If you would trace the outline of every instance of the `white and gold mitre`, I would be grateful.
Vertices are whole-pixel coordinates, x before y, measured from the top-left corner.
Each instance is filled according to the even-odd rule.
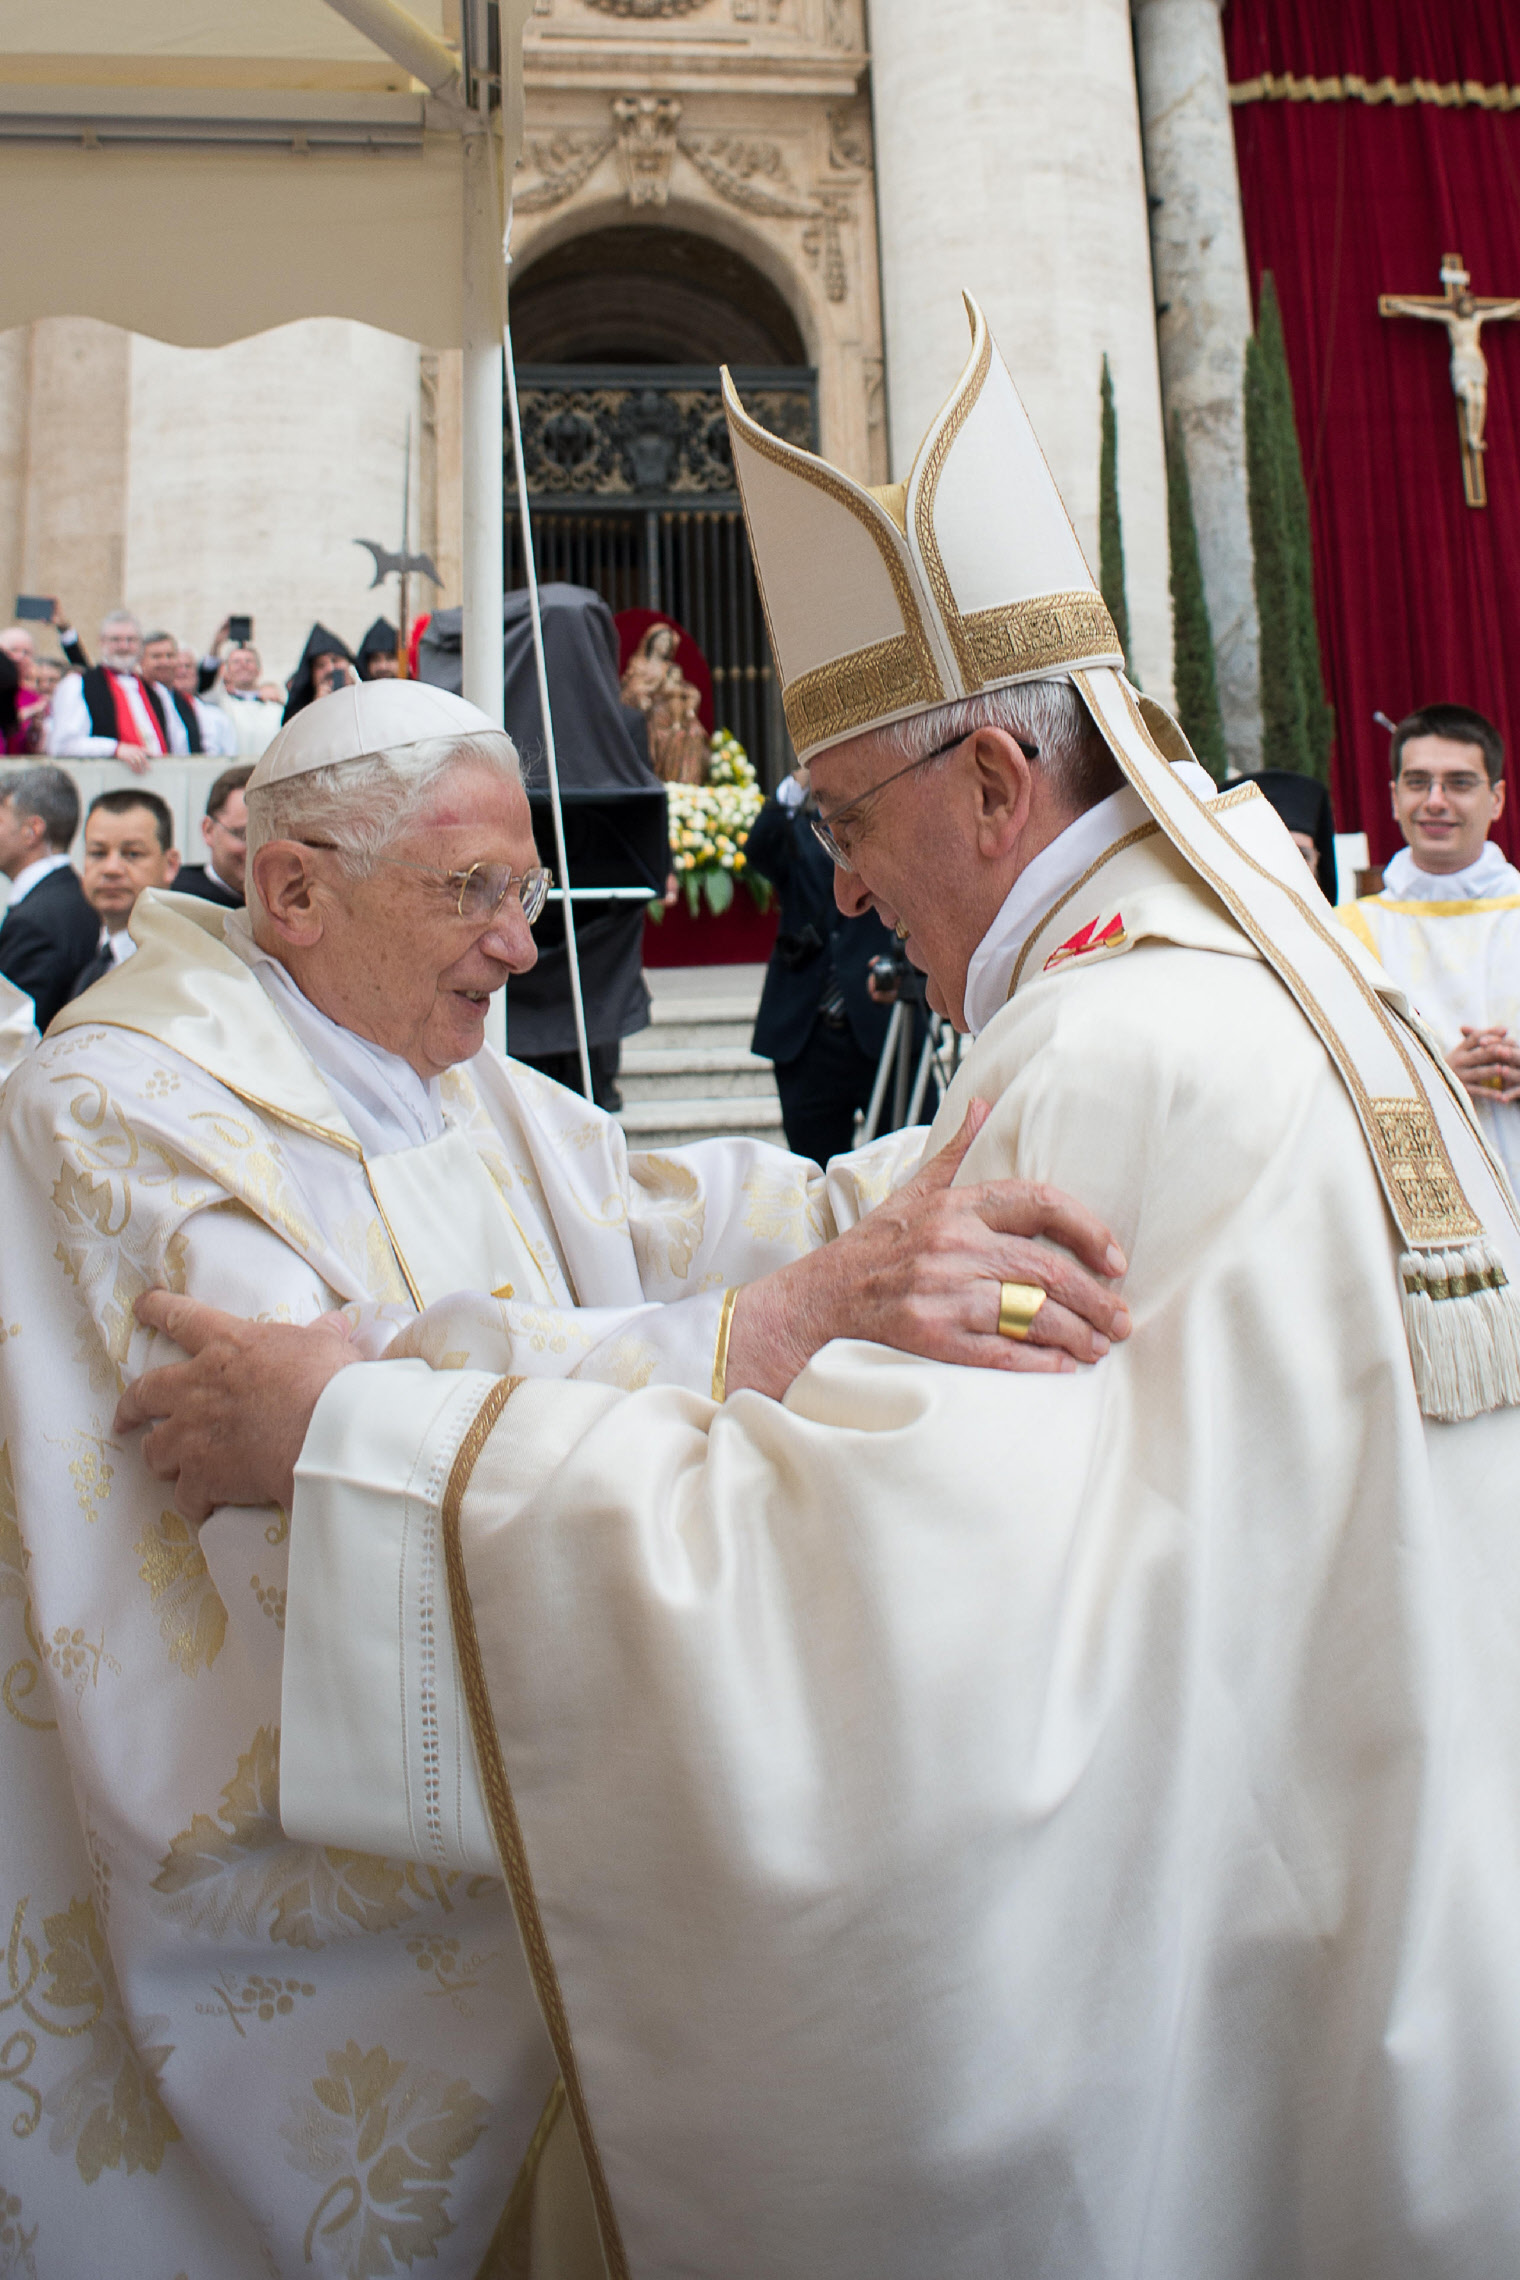
[[[936,705],[1018,682],[1084,667],[1123,667],[1120,644],[1016,389],[976,303],[966,295],[972,349],[957,384],[920,445],[906,482],[873,490],[855,483],[820,459],[767,433],[746,415],[725,369],[723,383],[733,454],[790,735],[801,761],[837,741]]]

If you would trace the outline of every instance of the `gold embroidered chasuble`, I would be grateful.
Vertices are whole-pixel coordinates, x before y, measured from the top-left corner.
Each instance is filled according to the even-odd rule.
[[[527,2271],[532,2198],[509,2200],[557,2070],[499,1876],[284,1838],[277,1814],[288,1543],[285,1515],[217,1514],[197,1536],[110,1425],[121,1385],[174,1350],[136,1327],[132,1299],[160,1282],[244,1315],[298,1321],[347,1305],[379,1351],[397,1325],[440,1366],[455,1357],[419,1303],[479,1285],[453,1312],[489,1327],[522,1373],[709,1387],[723,1284],[761,1273],[822,1239],[922,1144],[906,1137],[833,1184],[776,1150],[743,1143],[630,1159],[615,1123],[556,1086],[487,1055],[443,1080],[443,1139],[367,1162],[323,1080],[246,967],[223,948],[213,907],[149,896],[138,907],[138,953],[67,1014],[6,1088],[0,1133],[0,1893],[6,1954],[0,1991],[0,2191],[40,2274],[236,2280],[251,2274]],[[424,1625],[409,1636],[415,1709],[454,1766],[418,1812],[455,1828],[470,1802],[457,1775],[466,1723],[457,1687],[437,1684]]]
[[[471,1367],[445,1380],[404,1359],[348,1370],[322,1396],[295,1496],[282,1807],[288,1828],[407,1850],[417,1745],[369,1752],[371,1695],[395,1684],[329,1611],[410,1593],[448,1604],[492,1840],[457,1830],[434,1861],[506,1866],[587,2161],[612,2274],[906,2280],[1124,2271],[1140,2280],[1247,2280],[1260,2272],[1453,2276],[1507,2269],[1520,2228],[1520,1974],[1511,1927],[1520,1898],[1520,1562],[1514,1553],[1520,1411],[1437,1425],[1420,1415],[1401,1306],[1395,1232],[1346,1085],[1286,988],[1159,832],[1142,826],[1045,913],[940,1112],[943,1137],[977,1094],[995,1103],[962,1176],[1040,1178],[1084,1197],[1126,1248],[1134,1334],[1094,1370],[1049,1378],[946,1368],[859,1343],[826,1348],[783,1401],[525,1382],[478,1322],[460,1324]],[[1454,1094],[1446,1140],[1460,1176],[1477,1178],[1481,1145]],[[1283,861],[1242,801],[1231,825]],[[1513,1225],[1490,1229],[1514,1278],[1520,1245]]]

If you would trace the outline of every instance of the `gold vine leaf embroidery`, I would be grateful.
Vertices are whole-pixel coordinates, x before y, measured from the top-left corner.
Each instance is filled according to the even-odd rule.
[[[475,2147],[491,2114],[489,2106],[464,2079],[449,2080],[441,2071],[394,2059],[381,2045],[365,2052],[352,2039],[343,2049],[327,2052],[327,2073],[312,2081],[312,2095],[291,2098],[292,2119],[281,2128],[291,2166],[324,2187],[305,2229],[305,2257],[346,2280],[377,2280],[421,2258],[436,2257],[439,2245],[454,2229],[447,2202],[456,2164]]]
[[[9,1715],[20,1725],[34,1731],[56,1731],[56,1720],[31,1716],[22,1706],[41,1685],[41,1670],[47,1654],[37,1636],[27,1580],[31,1557],[21,1534],[8,1441],[0,1444],[0,1603],[11,1601],[19,1605],[26,1652],[11,1661],[0,1678],[0,1699]]]
[[[87,1523],[92,1523],[98,1518],[98,1508],[108,1497],[114,1470],[107,1451],[114,1453],[114,1446],[101,1436],[80,1429],[77,1434],[79,1452],[69,1463],[68,1469],[80,1510]]]
[[[107,2170],[155,2173],[180,2132],[159,2096],[159,2076],[174,2046],[151,2040],[168,2026],[159,2016],[139,2020],[135,2036],[127,2021],[114,1968],[92,1897],[85,1894],[43,1919],[41,1951],[25,1927],[29,1896],[17,1905],[6,1952],[7,1993],[0,2001],[0,2015],[16,2013],[29,2023],[12,2029],[0,2052],[0,2079],[10,2083],[27,2102],[27,2110],[12,2118],[12,2135],[25,2139],[37,2129],[45,2113],[53,2122],[48,2146],[55,2155],[72,2151],[81,2181],[90,2186]],[[38,2035],[82,2045],[82,2055],[68,2074],[45,2094],[26,2078],[38,2055]]]
[[[139,1575],[148,1587],[170,1659],[191,1678],[214,1663],[226,1638],[227,1610],[211,1579],[196,1531],[178,1511],[166,1510],[144,1532],[135,1547],[140,1562]]]
[[[21,2196],[0,2189],[0,2280],[37,2280],[37,2267],[33,2253],[40,2228],[36,2223],[28,2231],[23,2221],[24,2211]]]
[[[825,1230],[821,1207],[793,1173],[768,1174],[756,1169],[743,1182],[743,1226],[761,1242],[783,1246],[789,1255],[798,1256],[822,1242]]]
[[[628,1160],[628,1174],[647,1200],[645,1207],[636,1204],[630,1216],[630,1234],[644,1287],[649,1290],[648,1276],[663,1276],[685,1281],[705,1229],[705,1206],[697,1173],[672,1158],[655,1154],[632,1154]]]
[[[188,1932],[220,1939],[233,1929],[245,1938],[263,1937],[303,1950],[319,1950],[330,1938],[391,1930],[412,1919],[420,1905],[438,1902],[447,1908],[460,1873],[430,1871],[360,1852],[295,1843],[284,1838],[278,1811],[279,1730],[261,1727],[222,1792],[216,1814],[195,1813],[188,1827],[174,1835],[151,1886],[163,1910]]]
[[[268,2023],[293,2014],[298,1998],[311,1998],[317,1993],[314,1983],[293,1978],[282,1979],[258,1974],[223,1971],[211,1988],[212,2001],[195,2005],[199,2016],[226,2016],[240,2038],[246,2039],[247,2031],[241,2022],[246,2018]]]
[[[60,1678],[72,1684],[77,1705],[82,1703],[85,1691],[98,1686],[102,1669],[116,1676],[120,1676],[121,1664],[106,1650],[104,1629],[98,1639],[91,1639],[83,1628],[60,1625],[53,1632],[50,1640],[38,1649]]]

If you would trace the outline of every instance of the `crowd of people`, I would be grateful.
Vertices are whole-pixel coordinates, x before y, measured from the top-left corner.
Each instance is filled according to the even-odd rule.
[[[268,678],[252,636],[252,620],[225,619],[202,654],[159,626],[145,630],[139,618],[126,608],[110,611],[100,627],[97,660],[92,663],[76,630],[55,600],[50,623],[59,654],[40,648],[31,624],[18,622],[0,632],[0,751],[8,755],[119,759],[135,772],[144,772],[157,756],[203,756],[255,761],[285,720],[343,680],[393,677],[399,669],[399,630],[382,617],[371,623],[356,651],[322,624],[314,624],[296,669],[286,684]]]

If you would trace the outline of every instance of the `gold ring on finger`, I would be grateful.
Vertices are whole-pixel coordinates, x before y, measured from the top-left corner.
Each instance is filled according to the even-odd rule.
[[[1000,1286],[1000,1301],[997,1328],[1000,1335],[1018,1342],[1026,1342],[1036,1317],[1048,1296],[1041,1286],[1017,1282],[1003,1282]]]

